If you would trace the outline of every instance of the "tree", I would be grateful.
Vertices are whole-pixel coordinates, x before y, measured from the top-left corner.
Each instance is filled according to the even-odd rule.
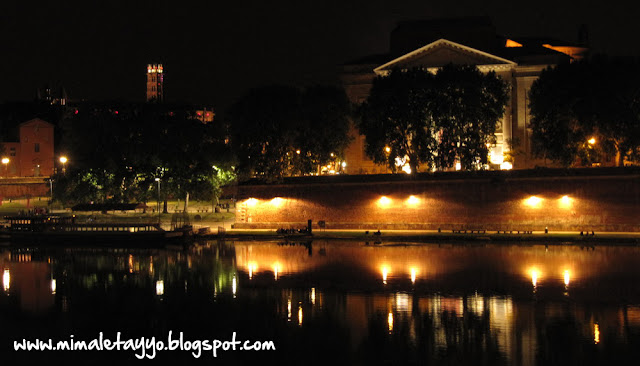
[[[57,176],[56,197],[72,202],[103,201],[122,202],[139,201],[144,202],[157,196],[156,178],[161,179],[163,196],[185,197],[189,195],[196,199],[209,200],[216,199],[215,193],[219,194],[222,175],[218,172],[227,168],[230,162],[223,136],[215,128],[215,124],[204,124],[192,115],[193,108],[186,106],[153,104],[103,103],[105,104],[88,103],[80,106],[64,123],[65,131],[62,148],[73,161],[68,167],[66,174]]]
[[[434,133],[435,127],[429,107],[432,92],[433,76],[428,72],[416,69],[406,71],[394,70],[387,76],[374,79],[370,95],[366,101],[361,105],[359,127],[360,131],[365,137],[365,151],[377,164],[385,164],[394,172],[398,169],[397,159],[407,158],[412,171],[417,172],[420,165],[431,166],[436,143]]]
[[[366,137],[366,152],[375,162],[387,164],[394,172],[402,162],[408,161],[412,172],[417,172],[420,166],[439,169],[451,168],[459,161],[464,169],[475,169],[487,163],[488,148],[487,144],[492,142],[498,120],[502,117],[508,96],[505,84],[494,72],[483,74],[476,67],[449,64],[442,68],[434,75],[423,69],[394,70],[387,76],[379,76],[374,81],[370,95],[360,110],[360,131]]]
[[[233,147],[238,159],[238,170],[243,177],[257,176],[272,180],[286,176],[310,174],[318,172],[319,167],[340,156],[349,141],[347,133],[348,126],[349,104],[343,89],[321,86],[311,87],[303,91],[293,87],[277,85],[254,89],[237,101],[230,110],[229,121]]]
[[[441,169],[454,167],[456,161],[460,162],[462,169],[467,170],[477,169],[488,163],[488,145],[495,143],[495,135],[496,127],[504,113],[506,104],[508,100],[508,94],[505,82],[493,72],[485,73],[480,72],[475,66],[447,64],[435,74],[435,89],[430,105],[437,130],[438,138],[435,161],[436,167]]]
[[[545,69],[533,84],[529,94],[531,115],[532,141],[532,151],[534,156],[551,160],[565,166],[580,164],[589,165],[600,160],[603,154],[615,155],[617,165],[623,166],[625,159],[637,161],[640,148],[640,61],[628,59],[611,59],[601,55],[590,59]]]

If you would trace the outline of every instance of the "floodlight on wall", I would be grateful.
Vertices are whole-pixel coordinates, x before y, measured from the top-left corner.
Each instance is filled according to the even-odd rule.
[[[563,195],[558,201],[558,203],[559,207],[564,208],[569,208],[572,206],[573,200],[573,199],[566,195]]]
[[[420,203],[420,199],[417,197],[413,195],[411,195],[406,201],[406,203],[410,206],[415,206],[419,204]]]
[[[391,203],[391,199],[386,196],[383,196],[379,198],[377,202],[378,206],[382,207],[383,208],[389,207],[389,206]]]
[[[258,200],[254,198],[248,198],[244,203],[247,207],[251,207],[255,206],[258,202]]]
[[[538,208],[541,206],[542,200],[542,199],[536,196],[532,196],[524,200],[524,204],[532,208]]]

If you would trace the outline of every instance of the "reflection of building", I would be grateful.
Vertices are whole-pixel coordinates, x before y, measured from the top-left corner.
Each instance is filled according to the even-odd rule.
[[[5,177],[16,177],[49,176],[53,174],[54,168],[54,126],[46,121],[36,118],[19,125],[17,129],[19,142],[10,142],[4,143],[4,151],[3,158],[8,159],[3,161],[0,176]]]
[[[510,155],[522,151],[512,162],[512,166],[519,169],[530,168],[541,163],[531,159],[529,116],[527,97],[530,87],[545,67],[580,59],[588,52],[585,46],[549,39],[504,37],[497,34],[488,17],[470,18],[401,22],[391,34],[391,50],[389,54],[369,56],[346,64],[343,68],[343,81],[347,94],[352,102],[359,104],[366,100],[374,78],[388,74],[393,68],[406,69],[418,67],[433,71],[449,63],[475,65],[482,72],[493,71],[505,80],[511,92],[511,99],[496,130],[496,144],[491,148],[491,168],[508,168],[508,164],[502,164]],[[373,163],[364,153],[364,137],[353,127],[351,133],[355,141],[346,150],[347,173],[386,173],[388,168]]]
[[[162,64],[148,64],[147,73],[147,84],[146,101],[154,101],[161,102],[164,100],[163,93],[163,83],[164,79],[163,66]]]

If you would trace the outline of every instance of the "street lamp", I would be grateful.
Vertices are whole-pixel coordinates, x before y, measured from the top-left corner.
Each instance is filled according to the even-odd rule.
[[[62,163],[63,167],[63,174],[66,174],[66,164],[68,160],[66,156],[61,156],[59,159],[60,163]]]
[[[4,158],[3,157],[1,161],[3,165],[4,163],[5,169],[5,177],[8,176],[8,172],[7,170],[8,164],[10,161],[10,159],[5,157]]]
[[[158,213],[158,219],[160,223],[160,220],[160,199],[160,191],[161,179],[157,177],[155,179],[156,183],[157,181],[158,186],[157,191],[158,189],[157,209]]]

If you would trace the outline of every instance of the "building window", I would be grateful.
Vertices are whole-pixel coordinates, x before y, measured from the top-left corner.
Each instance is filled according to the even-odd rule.
[[[37,153],[41,152],[40,151],[40,145],[39,143],[35,143],[34,146],[34,151]]]
[[[10,156],[16,156],[16,148],[12,147],[11,149],[10,147],[10,153],[9,151]]]

